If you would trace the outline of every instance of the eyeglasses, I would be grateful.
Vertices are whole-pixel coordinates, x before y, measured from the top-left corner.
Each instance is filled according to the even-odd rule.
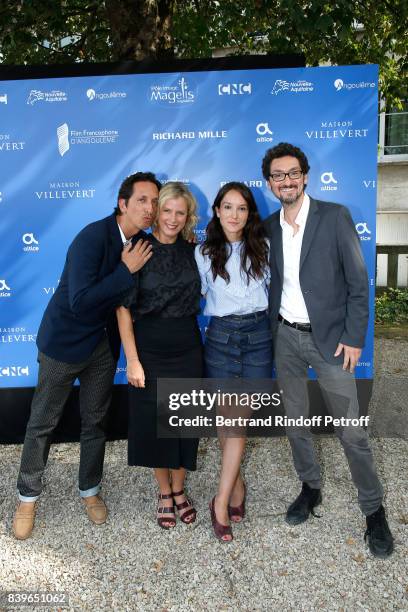
[[[290,179],[294,179],[294,180],[298,179],[302,176],[303,172],[304,171],[298,170],[292,170],[286,173],[284,172],[278,172],[272,173],[269,175],[271,179],[275,182],[281,182],[285,180],[285,179],[287,175]]]

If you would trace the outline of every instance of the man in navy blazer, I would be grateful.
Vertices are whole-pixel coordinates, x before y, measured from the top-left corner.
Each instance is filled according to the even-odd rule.
[[[30,537],[34,524],[36,501],[42,490],[42,477],[47,461],[52,435],[62,415],[64,407],[76,378],[80,383],[80,410],[81,420],[79,490],[90,520],[97,524],[105,523],[108,510],[99,494],[101,484],[106,437],[105,430],[107,412],[110,404],[112,386],[120,347],[115,311],[124,294],[134,286],[132,274],[138,271],[151,256],[151,248],[147,241],[143,241],[144,232],[151,224],[154,216],[161,184],[152,173],[139,172],[126,178],[119,189],[116,208],[112,215],[88,225],[77,235],[69,247],[59,285],[45,310],[37,336],[39,369],[38,382],[33,398],[30,417],[27,427],[17,484],[19,500],[13,523],[13,533],[18,540]]]
[[[312,436],[308,427],[295,425],[308,416],[309,406],[307,387],[309,364],[315,370],[330,414],[348,424],[360,415],[354,371],[364,345],[368,318],[368,279],[357,233],[348,209],[341,205],[313,199],[305,193],[309,169],[308,159],[300,149],[288,143],[281,143],[267,151],[262,163],[263,175],[269,187],[281,204],[281,209],[267,218],[264,224],[270,243],[270,313],[273,332],[276,368],[285,411],[290,425],[286,429],[291,446],[295,467],[302,484],[302,491],[287,510],[286,521],[293,526],[304,522],[322,500],[320,470],[314,451]],[[393,540],[382,505],[383,490],[377,475],[366,431],[360,426],[345,425],[334,428],[346,455],[362,512],[366,515],[367,529],[365,534],[372,554],[385,558],[393,552]]]

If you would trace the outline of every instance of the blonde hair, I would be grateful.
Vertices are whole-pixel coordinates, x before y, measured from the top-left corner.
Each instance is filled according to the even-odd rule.
[[[165,184],[161,189],[159,193],[158,203],[156,217],[153,223],[153,228],[157,227],[157,219],[162,206],[168,199],[179,198],[183,198],[187,205],[187,220],[181,234],[184,239],[189,239],[192,237],[193,231],[198,222],[197,207],[197,202],[195,198],[188,188],[183,184],[185,183],[173,181]]]

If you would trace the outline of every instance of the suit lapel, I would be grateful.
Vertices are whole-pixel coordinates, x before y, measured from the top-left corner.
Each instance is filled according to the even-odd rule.
[[[112,265],[116,265],[120,257],[121,252],[123,247],[121,237],[115,215],[114,213],[109,217],[107,218],[109,231],[110,248],[109,251],[109,260]]]
[[[301,269],[304,262],[310,249],[316,229],[320,221],[320,217],[316,200],[310,198],[310,206],[303,237],[301,251],[299,270]]]
[[[283,282],[283,258],[282,235],[282,229],[280,223],[280,218],[278,214],[275,219],[271,228],[271,257],[273,252],[275,256],[276,264],[281,281]]]

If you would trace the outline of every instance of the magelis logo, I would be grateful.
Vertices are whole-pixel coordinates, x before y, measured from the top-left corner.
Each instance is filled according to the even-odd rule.
[[[190,90],[189,84],[185,78],[186,77],[181,77],[175,84],[167,85],[151,85],[150,90],[149,101],[154,102],[161,103],[165,105],[181,105],[195,102],[195,98],[196,94]]]

